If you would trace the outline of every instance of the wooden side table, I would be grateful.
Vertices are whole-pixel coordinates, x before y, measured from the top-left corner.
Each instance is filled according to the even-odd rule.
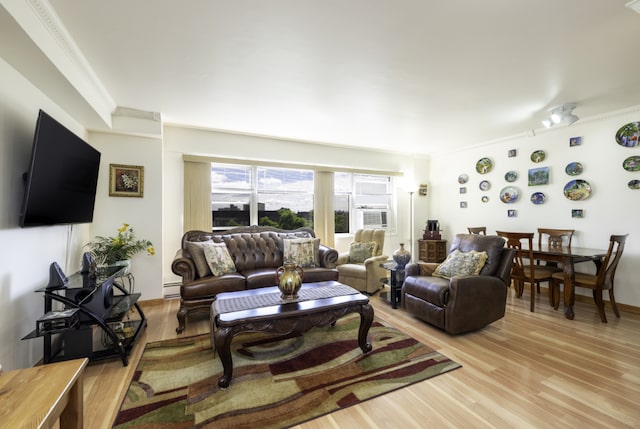
[[[29,428],[53,428],[60,419],[59,429],[83,429],[83,371],[89,360],[84,358],[5,372],[0,376],[0,401],[3,405],[0,409],[0,429]]]
[[[418,240],[419,256],[419,261],[430,262],[434,262],[439,263],[445,260],[447,255],[447,240]]]

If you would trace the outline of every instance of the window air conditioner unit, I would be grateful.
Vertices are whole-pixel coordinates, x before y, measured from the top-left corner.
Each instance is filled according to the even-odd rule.
[[[388,225],[388,214],[386,210],[360,210],[360,226],[363,228],[386,228]]]

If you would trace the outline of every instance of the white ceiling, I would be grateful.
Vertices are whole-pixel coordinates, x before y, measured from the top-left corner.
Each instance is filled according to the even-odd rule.
[[[549,109],[565,102],[577,102],[576,115],[585,118],[640,104],[640,15],[624,5],[630,0],[469,0],[447,1],[423,0],[137,0],[50,0],[50,4],[117,106],[161,113],[165,122],[322,143],[366,147],[421,154],[444,150],[448,151],[516,135],[522,135],[539,128]]]

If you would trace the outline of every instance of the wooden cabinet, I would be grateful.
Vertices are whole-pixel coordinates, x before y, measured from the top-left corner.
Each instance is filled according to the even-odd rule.
[[[435,262],[439,263],[445,260],[447,255],[447,244],[446,240],[418,240],[419,256],[418,260],[425,262]]]

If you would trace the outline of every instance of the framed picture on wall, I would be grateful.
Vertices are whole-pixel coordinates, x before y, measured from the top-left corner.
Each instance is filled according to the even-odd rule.
[[[528,169],[528,185],[530,186],[545,185],[549,183],[549,167],[539,167],[541,168]]]
[[[578,146],[582,144],[582,137],[578,136],[579,137],[571,137],[569,141],[570,148],[571,147]]]
[[[109,183],[109,196],[126,197],[143,197],[144,185],[144,167],[131,165],[110,164]]]

